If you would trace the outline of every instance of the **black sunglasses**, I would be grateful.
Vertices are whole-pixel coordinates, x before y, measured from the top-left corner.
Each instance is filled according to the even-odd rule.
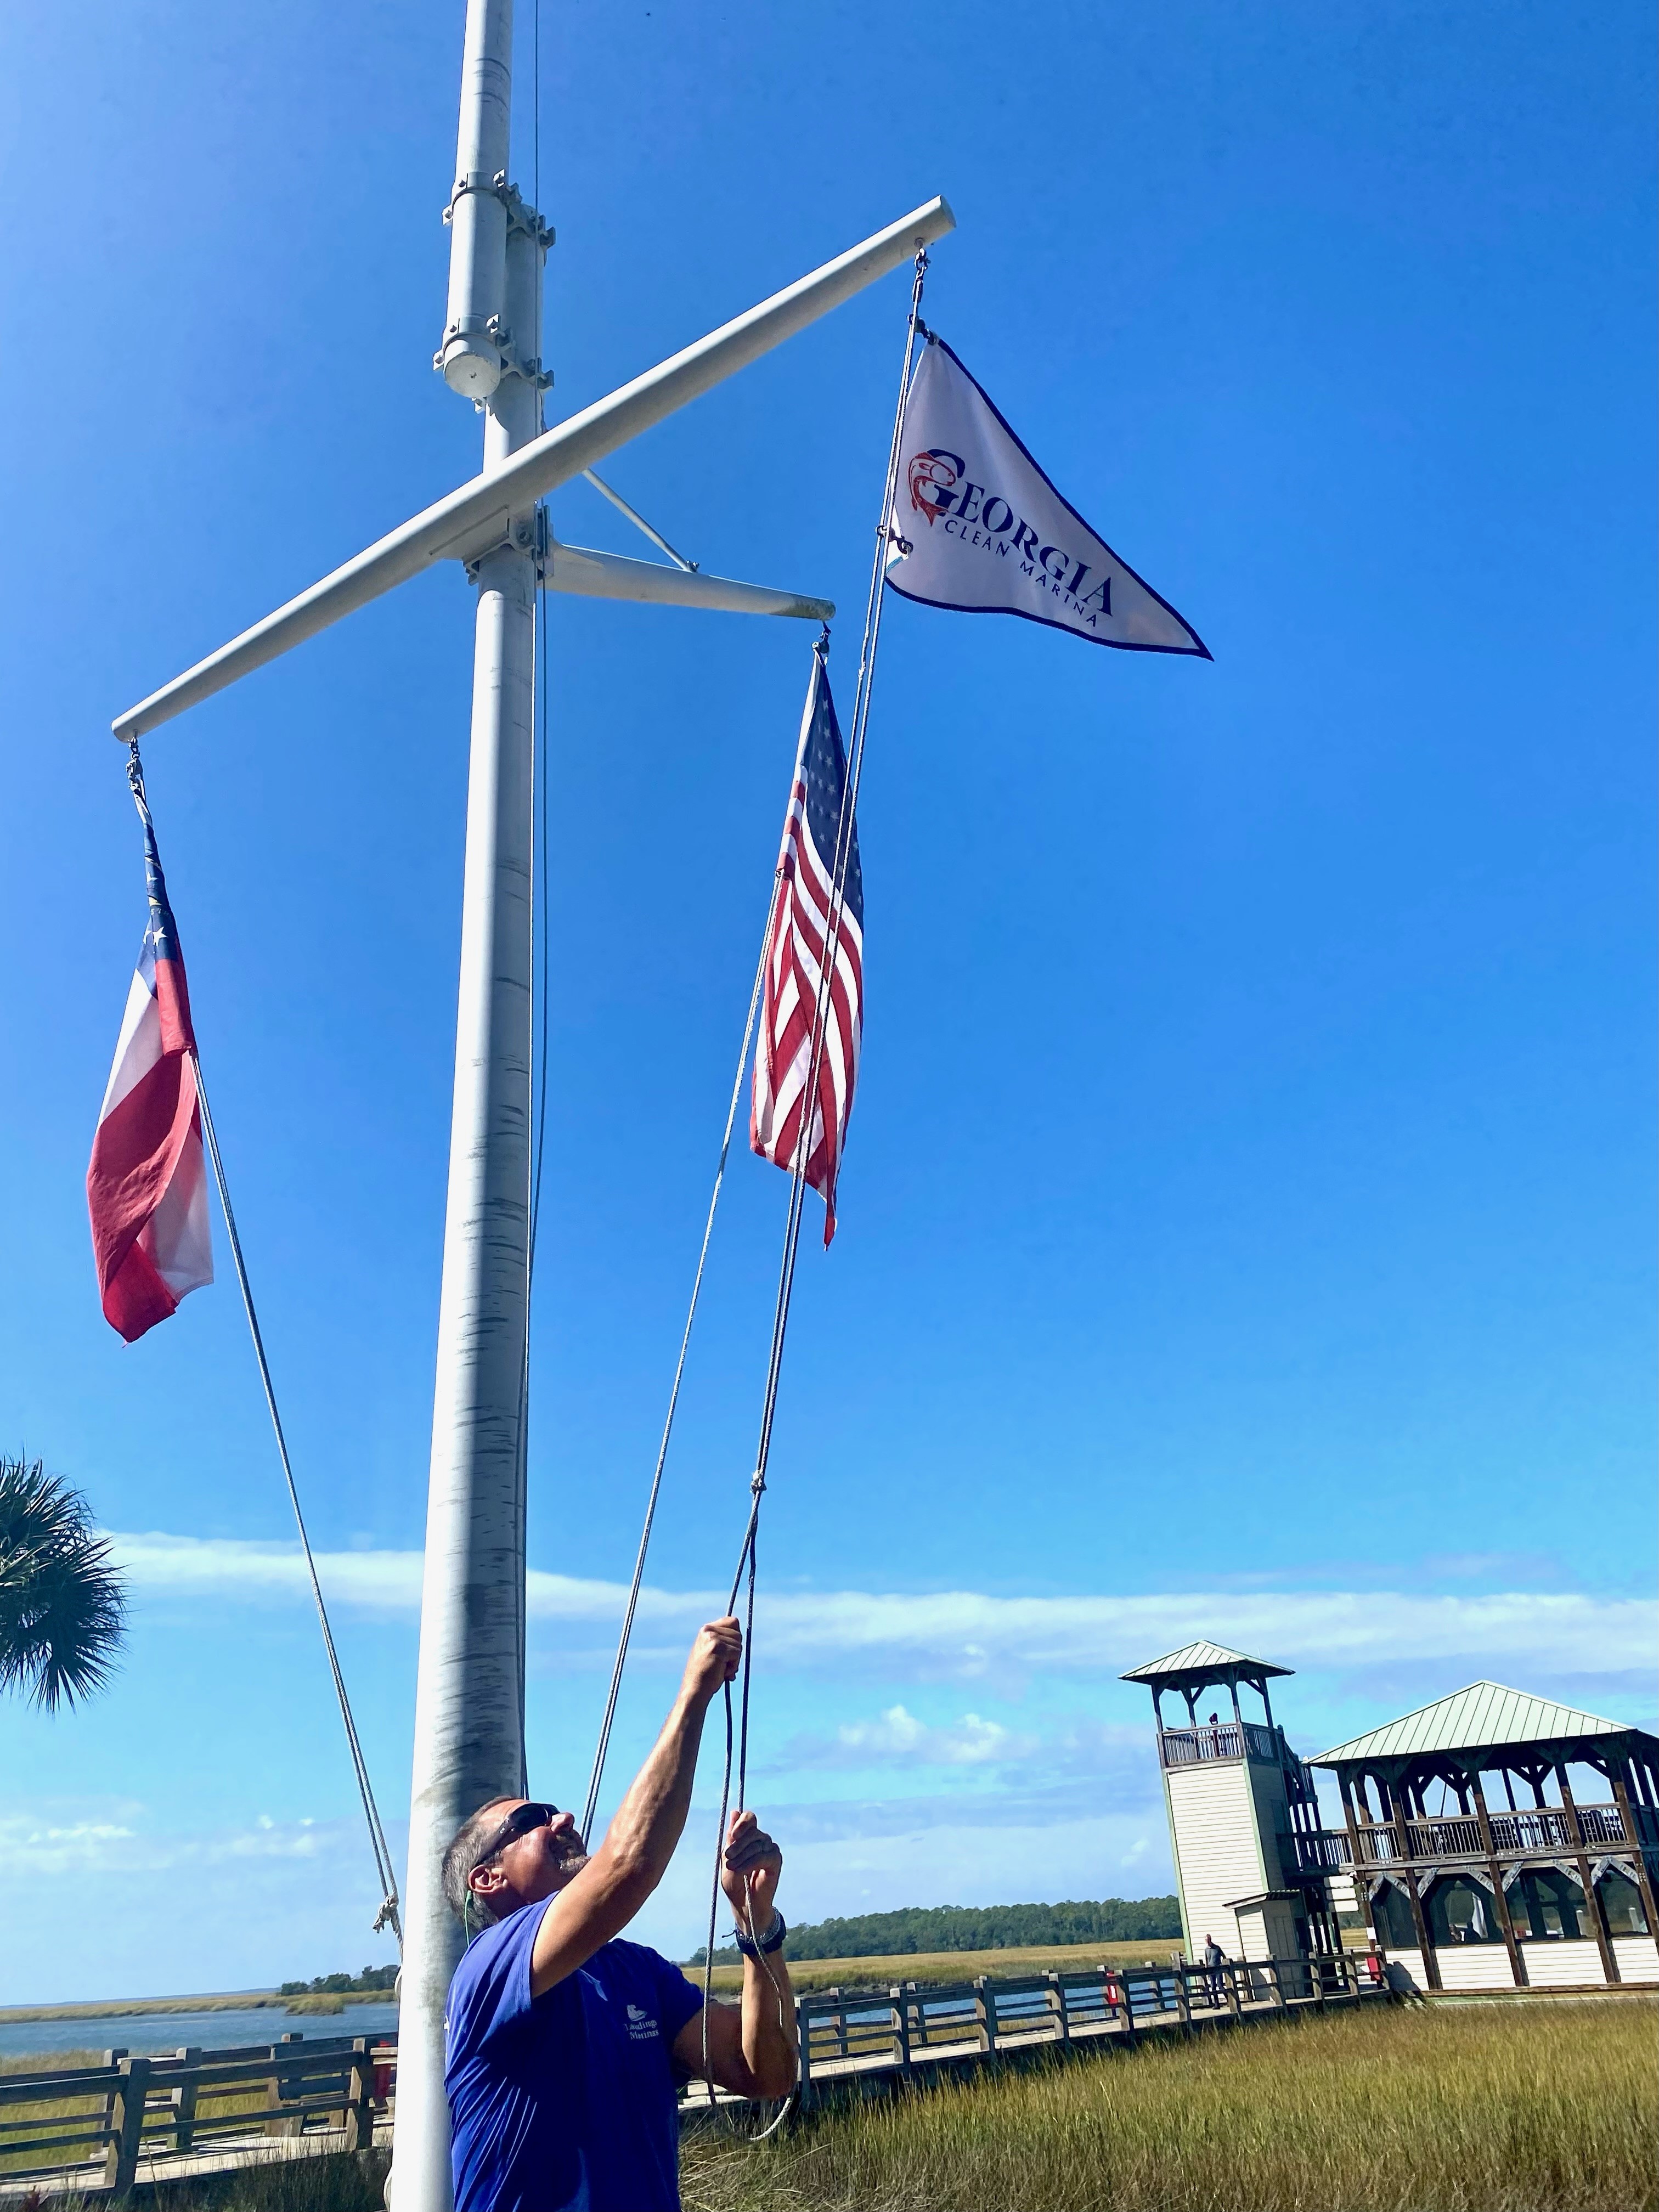
[[[475,1871],[492,1860],[510,1843],[552,1821],[557,1815],[559,1808],[550,1803],[526,1802],[517,1808],[502,1823],[489,1844],[475,1861],[471,1870]]]

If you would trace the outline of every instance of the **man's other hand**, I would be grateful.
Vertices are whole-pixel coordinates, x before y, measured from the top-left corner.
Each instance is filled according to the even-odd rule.
[[[732,1816],[721,1864],[720,1881],[739,1929],[748,1936],[751,1922],[756,1937],[764,1937],[772,1923],[783,1856],[775,1840],[760,1828],[753,1811],[744,1811]]]
[[[729,1617],[705,1625],[698,1632],[688,1659],[682,1684],[682,1695],[698,1708],[705,1707],[720,1689],[736,1677],[741,1662],[743,1643],[741,1626],[736,1617]]]

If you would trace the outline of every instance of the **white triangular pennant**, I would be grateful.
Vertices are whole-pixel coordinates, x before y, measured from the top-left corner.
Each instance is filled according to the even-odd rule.
[[[1112,550],[1063,498],[948,345],[931,337],[912,378],[902,428],[900,465],[891,514],[886,582],[902,596],[956,611],[1014,614],[1120,648],[1212,656],[1189,625]]]

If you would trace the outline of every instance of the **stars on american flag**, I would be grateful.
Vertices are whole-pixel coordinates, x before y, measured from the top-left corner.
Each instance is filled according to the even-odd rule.
[[[863,894],[856,826],[848,794],[848,764],[823,653],[816,653],[781,848],[765,972],[762,1024],[754,1070],[750,1130],[751,1150],[792,1174],[799,1167],[825,1202],[825,1246],[835,1236],[836,1182],[858,1071],[862,1023]]]

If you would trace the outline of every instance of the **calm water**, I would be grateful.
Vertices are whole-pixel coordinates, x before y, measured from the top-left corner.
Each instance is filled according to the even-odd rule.
[[[388,2001],[350,2004],[338,2014],[291,2014],[276,2006],[112,2015],[87,2015],[64,2020],[0,2021],[0,2057],[9,2058],[36,2055],[49,2058],[64,2052],[125,2046],[131,2054],[169,2053],[185,2045],[213,2049],[268,2043],[295,2031],[310,2039],[385,2033],[397,2028],[398,2009]]]

